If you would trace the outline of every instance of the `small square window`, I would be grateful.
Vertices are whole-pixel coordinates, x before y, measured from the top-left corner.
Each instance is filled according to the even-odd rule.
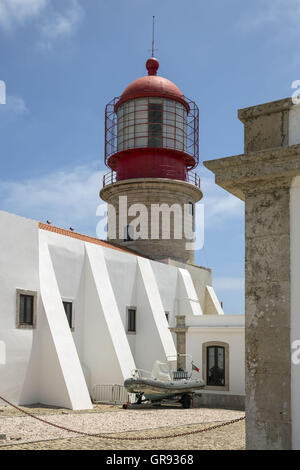
[[[31,329],[35,327],[36,319],[36,292],[21,290],[17,290],[16,323],[17,328],[25,328]]]
[[[134,308],[127,308],[127,332],[130,333],[135,333],[136,331],[136,309]]]
[[[72,330],[73,326],[72,322],[73,320],[72,316],[73,314],[73,306],[72,302],[68,301],[63,301],[63,304],[67,318],[70,327]]]

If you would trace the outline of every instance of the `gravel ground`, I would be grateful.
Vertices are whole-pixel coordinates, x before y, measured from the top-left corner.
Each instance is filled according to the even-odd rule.
[[[18,408],[26,410],[26,411],[36,415],[61,414],[72,414],[93,413],[116,410],[122,410],[121,406],[114,405],[100,404],[94,404],[93,409],[87,410],[74,410],[66,409],[59,407],[54,407],[38,404],[30,405]],[[0,418],[4,416],[24,416],[24,414],[14,408],[10,406],[0,406]]]
[[[103,405],[96,405],[92,411],[75,412],[68,410],[38,407],[23,408],[52,422],[69,428],[91,433],[103,433],[121,437],[139,437],[158,436],[198,430],[223,422],[238,418],[245,414],[240,411],[198,408],[194,409],[170,408],[123,410],[119,406]],[[244,449],[244,421],[215,430],[204,433],[170,439],[137,442],[131,441],[112,440],[78,436],[76,434],[49,426],[8,407],[2,407],[0,411],[0,434],[6,434],[6,440],[0,440],[0,449],[143,449],[200,449],[204,448],[227,449]],[[30,441],[44,441],[33,443],[29,444]]]

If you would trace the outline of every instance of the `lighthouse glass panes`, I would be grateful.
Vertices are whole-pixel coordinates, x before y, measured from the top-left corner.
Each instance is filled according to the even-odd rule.
[[[162,141],[163,131],[163,100],[160,98],[150,98],[148,106],[149,108],[149,129],[148,134],[149,138],[149,142],[148,147],[162,147],[163,145]]]
[[[180,103],[174,100],[164,99],[164,114],[163,137],[163,147],[184,151],[186,150],[186,126],[187,112],[185,107]]]
[[[148,97],[146,98],[137,98],[126,102],[119,106],[117,113],[117,151],[121,151],[134,148],[143,148],[147,147],[154,148],[169,148],[181,151],[186,151],[186,126],[187,112],[184,106],[180,103],[176,101],[168,99],[156,97]]]

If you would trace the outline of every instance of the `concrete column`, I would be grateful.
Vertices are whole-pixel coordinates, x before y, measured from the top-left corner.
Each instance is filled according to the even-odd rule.
[[[278,182],[272,180],[272,185],[258,184],[246,191],[245,209],[245,284],[246,336],[245,340],[246,360],[246,416],[247,420],[246,443],[248,449],[289,449],[291,445],[291,401],[290,376],[291,372],[290,347],[290,249],[289,218],[289,189],[290,179]]]
[[[183,315],[177,315],[176,318],[176,327],[174,328],[170,328],[171,331],[176,333],[177,343],[176,341],[177,347],[177,354],[185,355],[186,353],[186,333],[187,329],[185,325],[185,316]],[[181,355],[177,356],[177,368],[181,368],[185,370],[186,370],[186,357],[184,356],[179,356]]]
[[[292,438],[293,426],[299,425],[291,407],[291,321],[290,190],[293,178],[300,174],[300,126],[295,125],[299,119],[290,98],[249,108],[239,111],[239,117],[245,125],[245,154],[206,162],[205,166],[215,173],[216,183],[233,194],[245,201],[245,280],[246,284],[245,301],[246,327],[246,440],[248,449],[293,449]],[[298,129],[298,136],[294,128]]]

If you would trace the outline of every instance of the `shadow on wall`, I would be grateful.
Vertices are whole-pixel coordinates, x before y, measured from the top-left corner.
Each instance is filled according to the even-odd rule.
[[[0,365],[5,365],[6,363],[6,345],[4,341],[0,341]]]

